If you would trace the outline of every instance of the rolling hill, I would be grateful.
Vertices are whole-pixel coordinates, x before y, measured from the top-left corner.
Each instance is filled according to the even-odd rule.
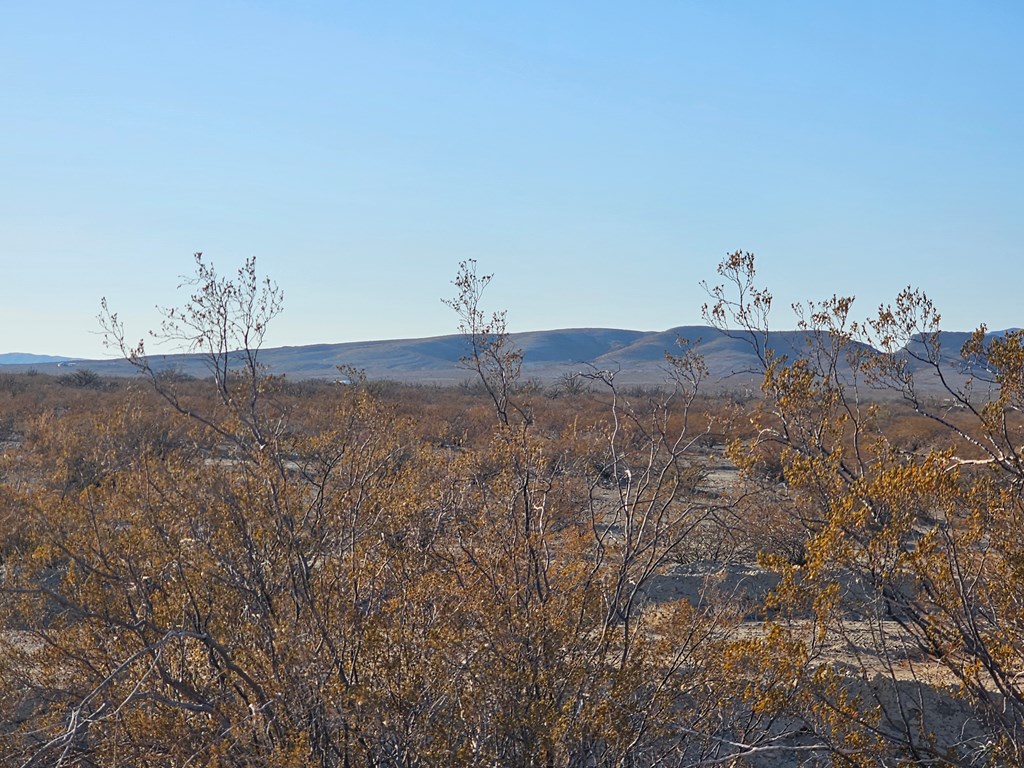
[[[599,328],[563,329],[512,334],[512,341],[524,354],[522,377],[548,383],[575,372],[614,371],[619,383],[655,385],[668,381],[670,368],[665,354],[678,352],[681,338],[696,344],[708,368],[709,387],[747,389],[757,385],[759,363],[751,337],[738,333],[727,334],[707,326],[683,326],[654,332]],[[452,384],[473,378],[473,373],[459,360],[469,352],[468,341],[458,334],[438,337],[267,348],[260,351],[259,359],[269,372],[296,379],[345,377],[338,368],[361,370],[370,378],[412,382]],[[131,375],[135,370],[123,360],[77,360],[20,354],[0,355],[0,363],[9,371],[30,370],[60,375],[85,367],[102,375]],[[208,375],[203,357],[195,354],[151,356],[152,367],[194,376]],[[796,330],[769,333],[768,346],[778,353],[794,357],[807,349],[805,334]],[[970,334],[946,331],[941,335],[942,355],[952,376],[958,376],[959,348]],[[921,339],[912,339],[908,349],[921,350]],[[922,369],[922,365],[912,362],[912,368]]]

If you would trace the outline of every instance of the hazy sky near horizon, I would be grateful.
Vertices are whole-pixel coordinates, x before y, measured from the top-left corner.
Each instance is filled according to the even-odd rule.
[[[486,302],[507,311],[512,331],[595,326],[654,330],[701,322],[702,289],[727,251],[756,252],[761,280],[777,295],[776,327],[793,327],[789,302],[851,294],[865,315],[909,284],[923,288],[938,304],[947,329],[1024,326],[1024,97],[1024,6],[1017,2],[348,3],[344,2],[64,2],[8,0],[0,36],[0,350],[103,358],[96,315],[104,295],[136,338],[160,322],[154,306],[182,304],[179,276],[191,272],[193,251],[203,251],[221,272],[232,272],[249,256],[284,289],[285,309],[266,341],[273,346],[455,333],[457,320],[443,304],[460,260],[477,258],[480,271],[496,273]]]

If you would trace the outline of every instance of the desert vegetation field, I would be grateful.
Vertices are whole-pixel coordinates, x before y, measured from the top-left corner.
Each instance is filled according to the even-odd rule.
[[[755,283],[753,256],[736,252],[719,265],[721,284],[709,287],[708,320],[750,342],[762,363],[762,390],[750,398],[707,394],[699,350],[681,346],[667,361],[673,375],[660,387],[621,387],[614,371],[588,370],[551,384],[524,382],[501,315],[481,308],[488,277],[463,264],[451,305],[471,345],[465,386],[444,388],[364,380],[350,372],[338,383],[270,377],[258,365],[263,333],[281,307],[275,285],[258,279],[252,262],[229,279],[199,261],[192,300],[170,313],[163,334],[209,356],[208,379],[150,370],[143,348],[128,344],[116,314],[105,314],[106,331],[140,373],[130,378],[0,374],[0,763],[24,766],[397,766],[1021,765],[1024,761],[1024,525],[1021,403],[1024,396],[1024,335],[974,336],[962,352],[969,384],[922,397],[911,372],[930,365],[940,378],[937,313],[922,293],[907,291],[864,326],[850,321],[850,301],[838,297],[803,309],[808,354],[782,358],[764,346],[772,296]],[[246,351],[242,366],[229,365],[229,350]],[[904,343],[922,338],[916,360]]]

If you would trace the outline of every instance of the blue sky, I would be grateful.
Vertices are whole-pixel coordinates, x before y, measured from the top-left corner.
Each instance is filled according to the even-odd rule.
[[[269,335],[271,346],[454,333],[457,320],[443,304],[460,259],[476,258],[482,271],[497,273],[487,301],[507,311],[512,330],[597,326],[653,330],[700,322],[701,287],[725,253],[739,248],[757,253],[761,278],[777,296],[776,326],[792,327],[789,302],[852,293],[863,315],[911,283],[936,300],[948,329],[1024,326],[1019,296],[1024,277],[1024,66],[1019,58],[1024,6],[1014,2],[343,3],[339,2],[60,2],[7,0],[0,30],[0,350],[105,357],[95,318],[104,295],[136,338],[160,322],[153,306],[182,303],[176,287],[198,249],[228,273],[250,255],[285,291],[285,311]]]

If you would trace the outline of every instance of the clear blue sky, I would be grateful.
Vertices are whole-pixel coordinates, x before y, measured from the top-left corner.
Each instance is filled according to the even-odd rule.
[[[6,0],[0,35],[0,350],[104,357],[95,316],[105,295],[136,338],[159,322],[153,306],[180,303],[177,277],[191,269],[191,252],[202,249],[222,271],[233,271],[248,255],[284,289],[286,309],[267,341],[273,345],[424,336],[453,332],[457,321],[443,304],[460,259],[477,258],[482,271],[497,273],[488,302],[508,310],[512,330],[597,326],[651,330],[700,322],[701,279],[713,279],[716,262],[729,250],[753,250],[780,306],[776,326],[791,327],[788,302],[840,293],[856,295],[863,315],[910,283],[923,288],[938,302],[948,328],[1024,326],[1024,64],[1021,59],[1024,6],[1018,2],[663,2],[659,3],[437,2],[62,2]]]

